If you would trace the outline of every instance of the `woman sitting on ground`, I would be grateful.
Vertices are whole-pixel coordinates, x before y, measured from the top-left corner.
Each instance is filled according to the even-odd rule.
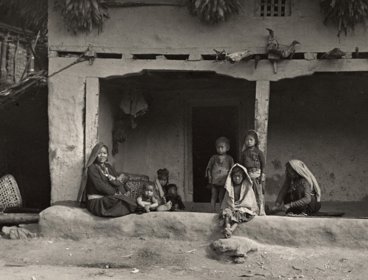
[[[124,174],[118,175],[112,166],[108,162],[108,147],[102,143],[98,143],[93,149],[86,166],[80,190],[78,196],[78,201],[85,203],[88,210],[94,215],[104,217],[117,217],[126,215],[135,212],[137,205],[135,200],[129,197],[129,190],[125,184],[127,180],[126,176]]]
[[[252,180],[249,176],[245,167],[239,164],[235,164],[230,170],[225,183],[225,195],[221,205],[222,212],[221,215],[224,220],[224,237],[229,239],[239,223],[249,222],[253,217],[257,215],[258,209],[257,201],[252,186]]]
[[[291,215],[312,215],[320,210],[321,205],[320,201],[321,197],[321,190],[315,177],[308,168],[302,161],[293,159],[286,164],[285,181],[279,193],[275,206],[272,210],[282,210]]]

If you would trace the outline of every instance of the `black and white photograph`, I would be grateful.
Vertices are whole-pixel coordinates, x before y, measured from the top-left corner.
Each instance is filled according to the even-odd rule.
[[[367,280],[368,273],[368,0],[0,0],[0,280],[193,280],[251,279],[258,280]]]

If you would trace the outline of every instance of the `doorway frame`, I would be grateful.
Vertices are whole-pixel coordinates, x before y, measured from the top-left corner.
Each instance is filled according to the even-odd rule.
[[[241,151],[241,145],[242,129],[246,129],[247,123],[245,110],[242,110],[241,102],[243,99],[239,97],[230,97],[226,98],[209,98],[207,99],[193,98],[186,100],[184,118],[185,116],[184,125],[184,135],[185,139],[184,143],[184,187],[185,201],[194,202],[193,195],[194,195],[193,180],[193,167],[192,144],[192,109],[196,107],[214,107],[229,106],[236,107],[238,112],[238,125],[237,130],[238,144],[236,148],[237,150],[237,154],[239,155]],[[238,159],[233,159],[236,161]]]

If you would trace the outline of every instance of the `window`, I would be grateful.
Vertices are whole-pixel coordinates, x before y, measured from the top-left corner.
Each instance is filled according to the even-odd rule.
[[[289,0],[255,0],[257,1],[256,5],[257,9],[256,10],[256,14],[257,16],[268,17],[279,17],[290,16],[291,14],[291,1]]]

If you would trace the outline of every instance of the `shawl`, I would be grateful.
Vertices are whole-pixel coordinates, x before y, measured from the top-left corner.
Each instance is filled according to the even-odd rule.
[[[229,207],[232,211],[235,210],[248,213],[255,216],[258,209],[256,198],[252,187],[253,183],[245,167],[239,164],[235,164],[230,170],[226,180],[225,187],[226,192],[224,198],[222,202],[221,209],[223,210]],[[240,197],[238,201],[234,201],[234,193],[233,184],[231,176],[232,171],[236,166],[241,168],[244,172],[246,177],[244,178],[241,186]]]
[[[161,185],[158,178],[155,180],[155,187],[158,191],[160,198],[163,198],[165,194]]]
[[[302,177],[306,179],[310,185],[312,189],[312,191],[314,190],[316,194],[316,198],[318,202],[321,200],[321,192],[320,187],[315,177],[305,164],[302,161],[294,159],[288,162],[290,165],[295,171],[298,174]]]
[[[83,170],[82,179],[80,187],[78,194],[77,201],[84,203],[87,199],[86,188],[88,173],[88,169],[95,161],[101,148],[105,146],[106,148],[106,145],[101,142],[100,142],[96,144],[92,150],[89,158]]]

